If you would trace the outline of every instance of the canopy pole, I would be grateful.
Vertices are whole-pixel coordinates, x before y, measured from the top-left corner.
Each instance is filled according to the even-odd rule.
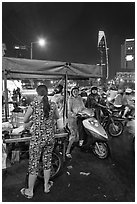
[[[67,100],[68,90],[67,85],[68,81],[68,77],[67,70],[65,76],[65,80],[64,93],[64,103],[63,116],[63,122],[65,127],[66,125],[66,118],[68,117],[67,112],[67,102],[68,98]]]
[[[8,71],[4,70],[4,95],[5,99],[4,97],[5,101],[5,121],[8,121],[9,112],[8,105],[8,95],[7,82],[7,72]]]

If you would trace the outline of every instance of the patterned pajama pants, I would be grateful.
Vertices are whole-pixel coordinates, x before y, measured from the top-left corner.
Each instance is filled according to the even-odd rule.
[[[50,143],[52,144],[48,144],[44,146],[43,146],[36,144],[30,144],[29,151],[29,166],[28,170],[30,174],[34,175],[38,175],[38,170],[40,158],[41,158],[41,153],[42,155],[43,169],[45,170],[49,170],[51,168],[52,152],[54,147],[54,143]]]

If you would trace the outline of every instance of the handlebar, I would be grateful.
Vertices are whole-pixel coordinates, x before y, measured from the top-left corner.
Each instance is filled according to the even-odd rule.
[[[108,109],[108,107],[98,103],[96,105],[102,108],[107,109]]]
[[[79,117],[77,116],[86,117],[93,117],[94,115],[94,111],[91,109],[85,109],[82,111],[77,113],[76,116]]]
[[[112,114],[112,112],[108,106],[104,106],[104,105],[98,103],[97,106],[101,108],[106,109],[104,110],[110,114]]]

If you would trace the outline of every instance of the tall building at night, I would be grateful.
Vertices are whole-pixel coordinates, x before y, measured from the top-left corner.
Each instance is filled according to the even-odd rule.
[[[121,67],[122,71],[124,68],[125,72],[126,70],[130,70],[134,71],[135,69],[135,39],[126,39],[123,45],[121,45]]]
[[[116,79],[119,81],[131,82],[135,82],[135,39],[126,39],[123,45],[121,45],[121,71],[116,73]]]

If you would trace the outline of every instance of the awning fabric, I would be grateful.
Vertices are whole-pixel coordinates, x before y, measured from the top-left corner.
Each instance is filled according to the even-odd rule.
[[[2,62],[2,71],[5,75],[4,71],[8,72],[7,73],[7,78],[9,79],[13,79],[40,78],[58,78],[64,76],[67,71],[68,78],[72,79],[76,78],[80,78],[84,79],[85,78],[102,77],[101,71],[101,67],[98,65],[81,64],[77,63],[69,63],[57,61],[34,60],[19,58],[11,58],[3,57]]]

